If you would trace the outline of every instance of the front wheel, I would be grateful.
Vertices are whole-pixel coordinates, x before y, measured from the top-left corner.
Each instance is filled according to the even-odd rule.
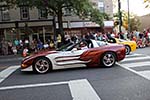
[[[47,73],[51,68],[51,63],[50,62],[47,58],[41,57],[39,58],[38,58],[34,61],[33,68],[36,73],[38,73],[42,74]]]
[[[103,66],[108,67],[108,68],[113,66],[114,65],[116,61],[116,57],[114,53],[110,52],[106,52],[102,57],[101,62]]]

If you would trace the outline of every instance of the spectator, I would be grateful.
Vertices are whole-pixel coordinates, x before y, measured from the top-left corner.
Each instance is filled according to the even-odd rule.
[[[16,55],[18,51],[17,50],[16,46],[14,45],[12,48],[13,54]]]
[[[61,46],[62,38],[60,34],[58,34],[57,39],[57,48],[59,48]]]

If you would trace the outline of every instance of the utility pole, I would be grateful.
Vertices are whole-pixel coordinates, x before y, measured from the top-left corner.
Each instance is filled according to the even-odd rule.
[[[121,8],[121,4],[120,0],[118,0],[118,8],[119,20],[119,33],[123,32],[122,31],[121,29],[122,23],[122,17]]]
[[[130,34],[131,29],[130,31],[130,6],[129,8],[130,5],[129,0],[127,0],[128,8],[128,31]]]

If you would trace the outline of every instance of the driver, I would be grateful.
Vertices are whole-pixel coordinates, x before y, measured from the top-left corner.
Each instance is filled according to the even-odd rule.
[[[80,48],[81,50],[88,49],[87,43],[83,42],[80,43]]]

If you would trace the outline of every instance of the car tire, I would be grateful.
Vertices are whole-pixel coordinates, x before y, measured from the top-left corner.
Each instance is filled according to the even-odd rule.
[[[101,64],[105,67],[109,68],[113,66],[114,66],[114,65],[116,62],[116,55],[112,52],[108,52],[104,53],[104,54],[101,59]]]
[[[131,48],[127,45],[125,45],[126,51],[126,55],[129,55],[131,51]]]
[[[36,59],[35,60],[33,64],[33,71],[40,74],[44,74],[51,70],[52,68],[52,67],[51,63],[49,59],[45,57],[40,57]]]

